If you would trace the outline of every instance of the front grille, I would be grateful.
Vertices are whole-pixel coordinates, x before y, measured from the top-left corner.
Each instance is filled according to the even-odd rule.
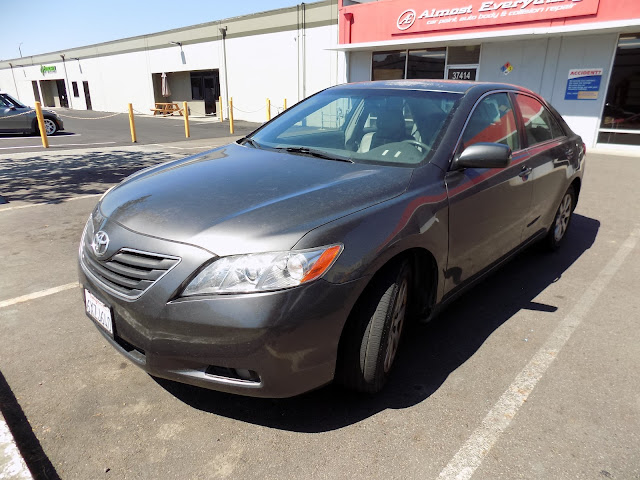
[[[147,289],[181,261],[179,257],[175,257],[123,248],[106,261],[97,260],[85,243],[82,252],[82,264],[86,272],[106,288],[112,292],[129,299],[139,298]]]

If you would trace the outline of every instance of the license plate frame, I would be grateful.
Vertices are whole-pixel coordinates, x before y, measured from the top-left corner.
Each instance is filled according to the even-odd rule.
[[[111,307],[106,304],[99,299],[85,287],[84,289],[85,313],[97,324],[113,338],[113,313]]]

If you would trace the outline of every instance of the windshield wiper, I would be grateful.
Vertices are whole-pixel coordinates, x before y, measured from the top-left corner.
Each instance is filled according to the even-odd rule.
[[[275,150],[281,150],[285,151],[289,153],[294,153],[313,156],[313,157],[345,162],[354,163],[350,158],[334,154],[332,154],[319,150],[311,149],[307,147],[276,147]]]

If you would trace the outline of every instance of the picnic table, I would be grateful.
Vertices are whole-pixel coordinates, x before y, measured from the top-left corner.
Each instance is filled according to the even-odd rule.
[[[155,108],[150,110],[154,112],[154,115],[173,115],[177,111],[182,117],[183,113],[182,110],[177,103],[155,103]]]

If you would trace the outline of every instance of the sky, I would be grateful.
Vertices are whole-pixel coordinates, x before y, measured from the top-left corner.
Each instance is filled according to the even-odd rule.
[[[0,32],[0,60],[20,58],[20,49],[24,57],[156,32],[253,13],[300,4],[302,0],[102,0],[59,0],[55,2],[40,0],[0,0],[0,16],[3,20]]]

